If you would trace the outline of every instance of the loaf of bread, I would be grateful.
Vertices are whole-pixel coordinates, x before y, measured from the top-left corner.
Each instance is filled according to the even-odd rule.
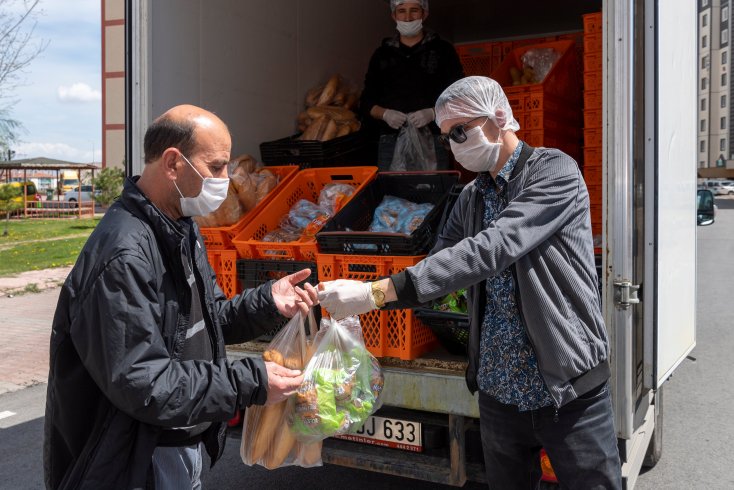
[[[337,73],[329,79],[320,95],[316,105],[321,106],[329,104],[332,100],[336,94],[339,88],[340,81],[340,77]]]
[[[317,106],[306,109],[307,115],[313,119],[323,116],[327,116],[336,121],[334,122],[344,122],[357,119],[355,113],[342,107],[336,106]]]
[[[329,118],[328,122],[323,132],[320,136],[318,141],[327,141],[332,139],[336,136],[337,132],[337,124],[333,119]]]

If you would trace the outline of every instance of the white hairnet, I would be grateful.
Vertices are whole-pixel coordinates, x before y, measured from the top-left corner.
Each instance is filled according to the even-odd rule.
[[[444,90],[438,98],[435,106],[436,124],[440,126],[444,120],[469,117],[489,116],[501,130],[519,131],[520,127],[518,123],[513,117],[512,109],[504,92],[499,84],[491,78],[479,76],[470,76],[457,81]]]
[[[390,0],[390,4],[391,12],[394,12],[397,7],[405,3],[415,3],[420,5],[425,11],[429,10],[428,0]]]

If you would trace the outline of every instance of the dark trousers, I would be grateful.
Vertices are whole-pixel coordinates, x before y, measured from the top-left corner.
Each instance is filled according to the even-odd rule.
[[[560,408],[557,413],[555,407],[519,412],[516,406],[505,405],[480,392],[479,400],[481,435],[489,488],[501,490],[522,489],[538,489],[541,475],[539,456],[541,447],[546,450],[561,487],[567,489],[621,489],[621,470],[610,395],[607,382],[600,386]]]

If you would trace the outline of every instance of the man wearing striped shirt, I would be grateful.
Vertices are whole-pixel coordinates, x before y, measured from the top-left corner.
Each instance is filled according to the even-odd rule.
[[[436,103],[436,120],[457,161],[466,169],[478,173],[478,177],[464,188],[430,256],[399,274],[371,283],[341,280],[320,284],[319,301],[335,318],[367,312],[393,301],[400,305],[420,305],[467,287],[470,324],[466,381],[471,392],[479,391],[480,425],[488,483],[491,488],[512,489],[537,488],[541,474],[538,452],[545,447],[561,485],[570,488],[621,488],[621,470],[608,383],[610,375],[608,339],[602,316],[594,261],[588,193],[577,164],[571,157],[556,149],[530,147],[515,136],[519,128],[503,90],[495,81],[485,77],[467,77],[446,88]]]

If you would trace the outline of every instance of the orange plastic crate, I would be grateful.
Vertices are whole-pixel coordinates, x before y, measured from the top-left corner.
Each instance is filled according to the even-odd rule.
[[[583,62],[584,70],[586,72],[601,70],[603,69],[603,53],[599,51],[600,52],[584,52]]]
[[[414,359],[439,346],[438,340],[429,327],[418,320],[411,309],[375,311],[360,316],[365,343],[369,351],[377,357],[397,357],[404,360]],[[399,272],[421,261],[425,256],[376,256],[354,255],[318,254],[317,263],[319,282],[338,279],[352,279],[364,281],[372,281]]]
[[[584,124],[584,128],[602,128],[602,109],[585,109],[583,113]]]
[[[273,200],[231,240],[240,257],[249,259],[298,260],[315,262],[318,251],[316,237],[305,237],[293,242],[265,242],[261,239],[270,232],[278,228],[282,217],[286,215],[294,204],[302,199],[317,203],[320,192],[327,184],[334,183],[350,184],[356,187],[355,194],[361,191],[367,183],[373,179],[377,172],[377,167],[335,167],[331,168],[314,168],[301,170],[291,179],[279,193],[277,199]]]
[[[603,131],[601,127],[596,128],[584,128],[584,146],[593,147],[602,146],[603,138]]]
[[[602,13],[600,12],[596,12],[594,13],[583,15],[584,34],[602,32],[603,28],[602,24],[603,20]]]
[[[512,50],[512,42],[484,42],[468,44],[457,45],[456,50],[466,76],[478,75],[481,76],[490,76],[493,69],[500,65],[504,58]]]
[[[237,294],[238,290],[236,267],[237,255],[236,250],[208,250],[207,253],[209,261],[216,275],[218,284],[227,298],[232,298]]]
[[[588,166],[597,165],[601,165],[603,161],[603,152],[602,147],[584,147],[583,151],[584,155],[584,167]]]
[[[603,34],[600,30],[599,32],[585,33],[583,37],[583,45],[584,53],[595,53],[603,51]]]
[[[602,167],[600,164],[585,164],[583,168],[583,176],[585,181],[587,185],[600,184],[603,182],[603,178]]]
[[[513,116],[519,121],[525,121],[526,125],[521,124],[521,130],[517,135],[533,146],[542,146],[559,148],[567,152],[575,151],[578,159],[582,111],[581,104],[582,100],[579,83],[577,56],[574,42],[570,40],[562,40],[528,45],[514,49],[497,69],[492,73],[492,77],[503,87],[513,111]],[[553,48],[561,55],[541,83],[533,84],[513,85],[509,69],[522,67],[522,57],[529,49]],[[524,129],[531,130],[524,133]]]
[[[603,95],[601,90],[584,90],[584,110],[601,110],[603,107]]]
[[[241,231],[245,225],[249,223],[278,193],[284,186],[296,173],[299,167],[295,165],[290,165],[286,166],[271,166],[266,168],[279,178],[278,184],[252,209],[248,212],[236,223],[232,225],[223,227],[201,227],[200,231],[204,239],[205,244],[208,250],[227,250],[234,249],[231,239]]]

